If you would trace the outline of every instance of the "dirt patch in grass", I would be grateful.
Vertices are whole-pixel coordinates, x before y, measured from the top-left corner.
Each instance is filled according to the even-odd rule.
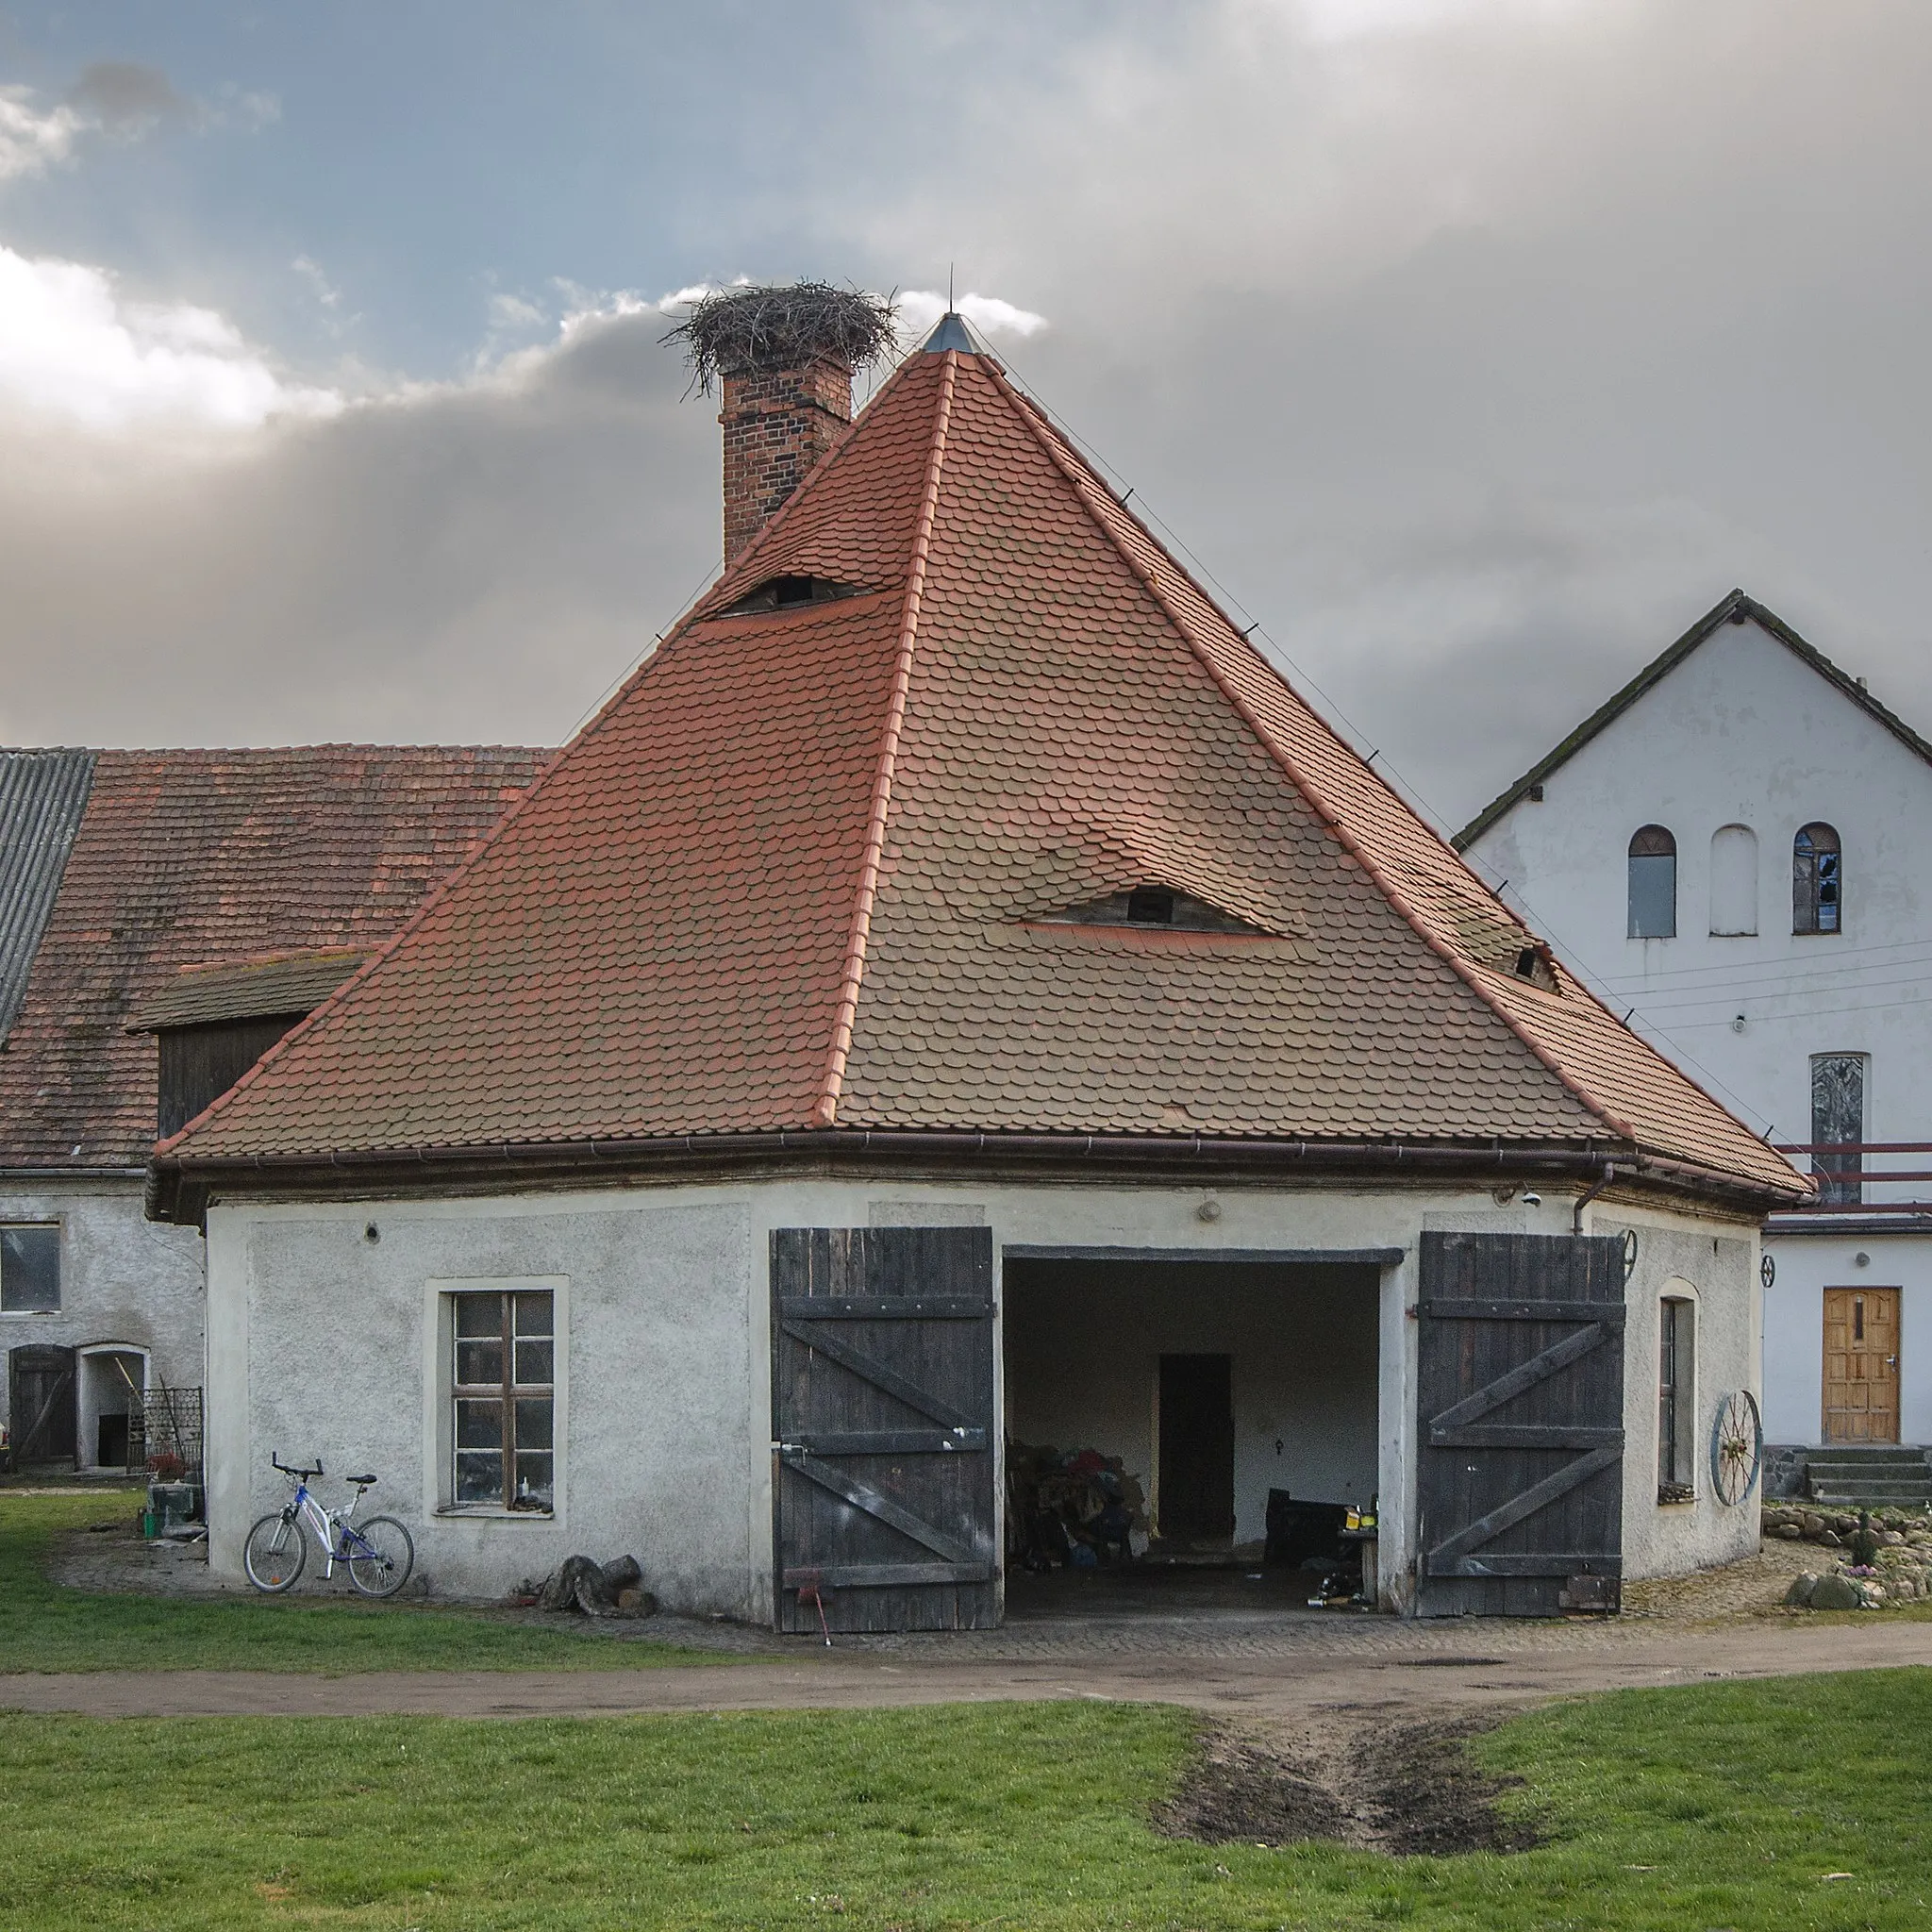
[[[1496,1809],[1497,1795],[1521,1780],[1495,1777],[1475,1765],[1464,1747],[1469,1739],[1493,1727],[1497,1717],[1419,1719],[1353,1714],[1294,1734],[1265,1739],[1222,1726],[1209,1727],[1178,1791],[1154,1808],[1154,1823],[1166,1835],[1208,1842],[1275,1845],[1324,1840],[1398,1856],[1435,1856],[1528,1849],[1537,1834]]]

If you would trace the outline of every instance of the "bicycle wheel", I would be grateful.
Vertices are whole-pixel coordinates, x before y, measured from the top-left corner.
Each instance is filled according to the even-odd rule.
[[[405,1586],[413,1568],[413,1542],[405,1525],[391,1517],[377,1517],[341,1528],[341,1558],[346,1562],[353,1585],[364,1594],[378,1598],[391,1597]]]
[[[303,1573],[307,1556],[307,1541],[296,1520],[287,1512],[278,1512],[259,1519],[250,1530],[243,1545],[244,1569],[251,1585],[265,1593],[280,1593],[291,1590]]]

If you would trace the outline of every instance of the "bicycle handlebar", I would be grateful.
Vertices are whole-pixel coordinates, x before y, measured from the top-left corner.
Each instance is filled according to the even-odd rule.
[[[311,1468],[298,1468],[281,1463],[273,1450],[271,1456],[272,1467],[286,1475],[301,1480],[325,1475],[325,1471],[320,1463]]]

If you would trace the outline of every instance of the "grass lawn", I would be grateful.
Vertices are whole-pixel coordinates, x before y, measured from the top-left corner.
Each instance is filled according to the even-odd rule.
[[[1484,1760],[1528,1781],[1513,1798],[1554,1836],[1527,1854],[1399,1860],[1317,1845],[1280,1851],[1174,1842],[1149,1829],[1148,1806],[1171,1788],[1191,1750],[1191,1720],[1172,1708],[1081,1703],[865,1712],[528,1722],[275,1720],[99,1721],[0,1716],[0,1926],[37,1928],[335,1925],[401,1928],[743,1926],[1329,1928],[1409,1923],[1433,1932],[1547,1932],[1547,1928],[1904,1928],[1932,1924],[1932,1672],[1896,1672],[1614,1694],[1521,1719],[1477,1745]]]
[[[62,1588],[49,1581],[43,1569],[55,1538],[92,1524],[132,1517],[143,1500],[142,1491],[104,1490],[85,1495],[35,1495],[0,1489],[0,1673],[163,1669],[240,1669],[340,1673],[391,1670],[620,1669],[731,1659],[647,1641],[617,1640],[571,1627],[534,1627],[492,1613],[358,1602],[344,1581],[341,1600],[244,1598],[206,1600],[92,1593]]]

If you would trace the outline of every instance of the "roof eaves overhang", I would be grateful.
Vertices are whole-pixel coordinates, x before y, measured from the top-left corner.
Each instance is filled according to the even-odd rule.
[[[160,1154],[149,1165],[145,1196],[148,1219],[200,1224],[212,1196],[237,1192],[411,1195],[423,1190],[489,1191],[514,1184],[556,1186],[648,1176],[713,1176],[810,1163],[874,1172],[1024,1173],[1033,1177],[1115,1177],[1180,1183],[1314,1179],[1407,1187],[1448,1180],[1484,1187],[1530,1181],[1596,1183],[1613,1164],[1620,1183],[1655,1188],[1753,1218],[1807,1197],[1802,1181],[1790,1191],[1605,1140],[1541,1143],[1401,1141],[1239,1137],[833,1128],[751,1133],[265,1156],[199,1160]]]
[[[1773,611],[1736,588],[1472,819],[1450,841],[1460,854],[1494,825],[1535,786],[1543,782],[1659,682],[1726,622],[1752,621],[1783,644],[1924,760],[1932,763],[1932,744]]]

